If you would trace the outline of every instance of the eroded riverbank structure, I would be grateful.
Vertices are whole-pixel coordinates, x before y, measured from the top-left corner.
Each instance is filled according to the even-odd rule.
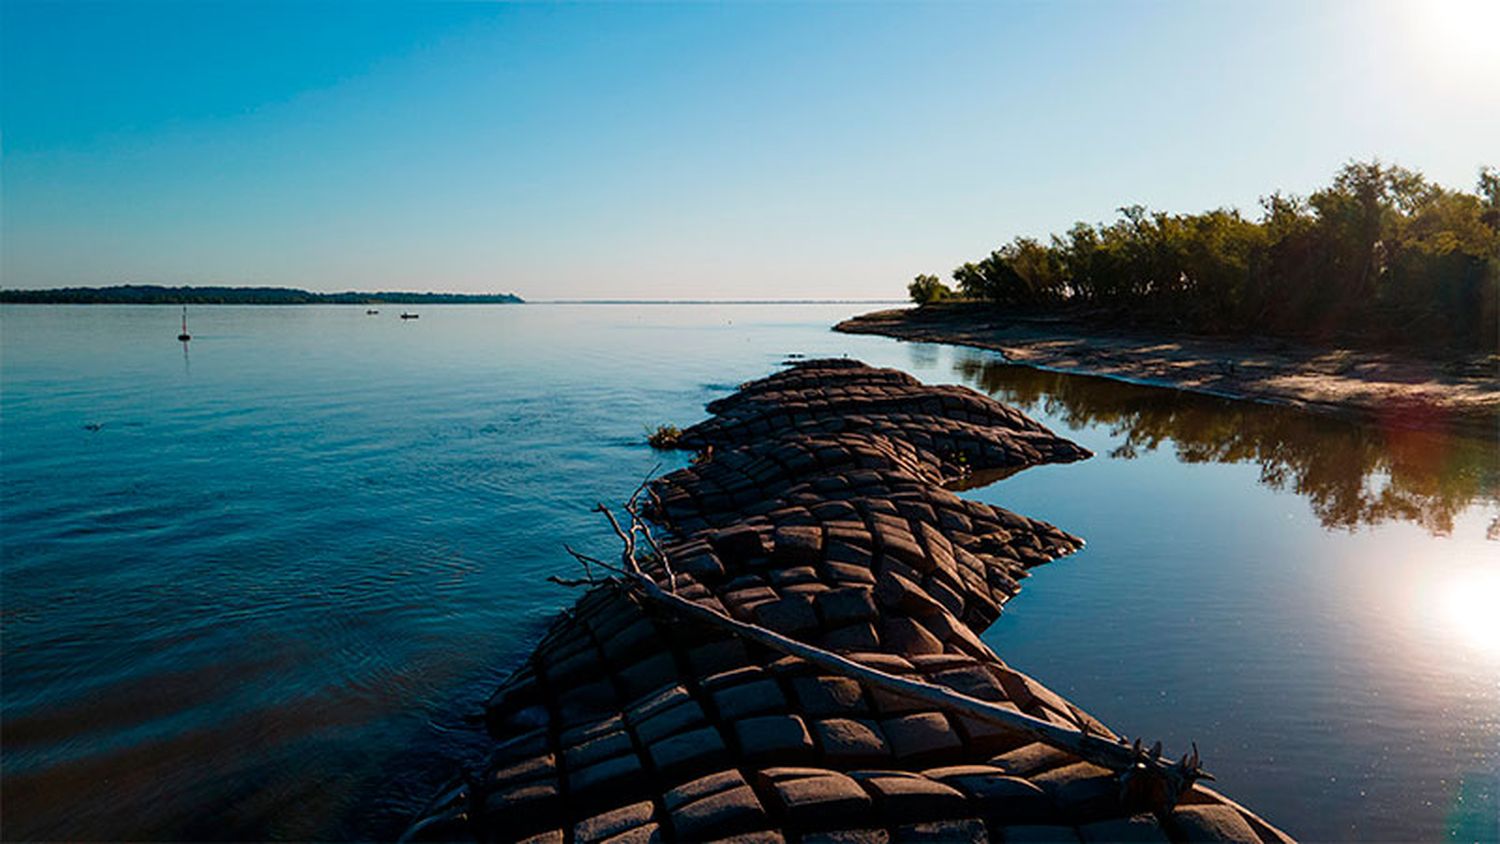
[[[619,536],[630,549],[616,565],[594,560],[586,590],[486,704],[485,722],[495,744],[482,770],[457,778],[407,833],[414,840],[851,842],[856,841],[1288,841],[1273,825],[1199,783],[1196,754],[1174,761],[1124,738],[1000,658],[980,638],[1031,568],[1077,550],[1083,541],[1049,524],[959,497],[949,489],[980,473],[998,475],[1036,464],[1080,460],[1090,454],[1011,408],[964,387],[924,386],[906,374],[843,360],[802,362],[709,405],[710,419],[683,432],[679,445],[701,454],[695,465],[662,477],[643,492]]]

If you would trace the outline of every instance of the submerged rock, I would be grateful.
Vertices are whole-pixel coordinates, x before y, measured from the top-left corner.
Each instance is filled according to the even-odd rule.
[[[496,743],[482,772],[458,779],[408,832],[408,838],[585,841],[1193,840],[1286,837],[1247,810],[1197,786],[1175,807],[1142,807],[1116,774],[1023,734],[925,701],[896,695],[736,636],[720,627],[673,614],[615,583],[590,587],[486,704],[485,723]],[[807,361],[711,404],[712,418],[682,432],[678,445],[708,456],[653,483],[651,514],[661,528],[664,556],[641,561],[658,584],[682,597],[892,675],[916,678],[1065,727],[1113,740],[1108,728],[1002,660],[980,638],[1031,568],[1078,549],[1083,542],[1054,526],[958,496],[946,489],[972,473],[1083,459],[1090,454],[1016,411],[963,387],[926,387],[903,373],[846,361]]]

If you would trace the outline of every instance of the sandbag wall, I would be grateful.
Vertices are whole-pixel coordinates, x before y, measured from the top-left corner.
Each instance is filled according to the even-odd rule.
[[[1206,789],[1196,788],[1163,817],[1126,804],[1117,774],[995,726],[869,687],[736,637],[720,628],[678,617],[616,585],[601,585],[583,594],[488,702],[484,720],[496,743],[483,772],[460,780],[412,827],[411,838],[556,842],[737,841],[940,841],[1287,840],[1256,815]],[[895,675],[913,676],[1056,723],[1113,737],[1108,728],[1000,659],[980,638],[1031,568],[1080,548],[1082,541],[1048,524],[956,496],[946,488],[970,475],[1086,458],[1089,453],[1007,406],[962,387],[926,387],[905,374],[844,360],[802,362],[708,406],[713,417],[683,433],[679,444],[698,453],[700,461],[653,483],[648,501],[667,559],[643,559],[655,581],[683,597]]]

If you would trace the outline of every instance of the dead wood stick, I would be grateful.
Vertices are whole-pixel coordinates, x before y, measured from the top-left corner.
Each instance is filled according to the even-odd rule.
[[[821,668],[877,688],[1020,733],[1042,743],[1068,751],[1086,761],[1126,775],[1125,787],[1130,785],[1129,779],[1140,776],[1157,781],[1164,789],[1144,788],[1148,791],[1162,791],[1166,810],[1197,780],[1214,778],[1201,768],[1197,748],[1176,762],[1163,758],[1159,742],[1147,753],[1138,739],[1133,745],[1095,735],[1085,729],[1071,729],[961,693],[947,687],[891,674],[754,624],[741,622],[720,611],[665,590],[639,567],[633,556],[635,543],[602,503],[596,509],[605,514],[618,536],[627,543],[623,583],[647,600],[674,613],[716,627],[779,652],[800,658]]]

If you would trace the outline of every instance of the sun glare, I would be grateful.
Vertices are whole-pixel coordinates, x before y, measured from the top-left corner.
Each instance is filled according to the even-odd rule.
[[[1500,72],[1500,47],[1496,44],[1500,35],[1500,0],[1425,0],[1407,4],[1410,27],[1423,41],[1423,61],[1450,74],[1479,74],[1487,72]],[[1492,77],[1481,84],[1495,84]]]
[[[1456,577],[1445,583],[1440,596],[1442,619],[1455,630],[1462,640],[1475,647],[1488,657],[1500,659],[1500,570],[1479,570]]]

